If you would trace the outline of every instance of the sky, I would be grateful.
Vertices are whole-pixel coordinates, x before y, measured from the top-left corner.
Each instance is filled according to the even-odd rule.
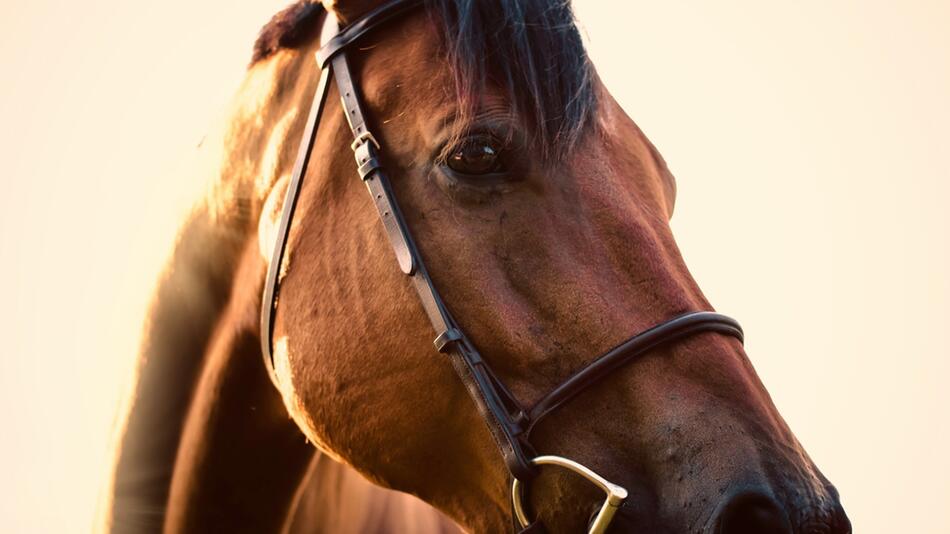
[[[747,351],[777,406],[819,467],[836,485],[858,533],[950,533],[950,521],[943,512],[950,499],[950,387],[950,217],[946,205],[950,197],[950,30],[950,4],[938,0],[761,2],[745,0],[652,2],[574,1],[598,73],[622,105],[658,147],[679,181],[673,228],[690,269],[716,308],[739,319],[747,331]],[[12,532],[88,532],[109,457],[110,430],[129,377],[145,303],[181,216],[204,186],[187,172],[203,134],[218,120],[241,79],[257,29],[285,2],[183,1],[0,2],[0,157],[3,191],[0,202],[0,335],[7,353],[0,360],[0,408],[6,427],[0,440],[0,530]]]

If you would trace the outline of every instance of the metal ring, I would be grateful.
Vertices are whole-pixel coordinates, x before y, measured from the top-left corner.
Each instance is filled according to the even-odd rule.
[[[604,534],[619,507],[629,495],[626,489],[610,482],[590,469],[577,462],[560,456],[547,455],[534,458],[531,463],[535,465],[551,465],[561,467],[577,473],[604,491],[607,497],[589,529],[588,534]],[[511,487],[514,513],[522,528],[526,527],[531,523],[525,512],[523,502],[523,483],[515,477]]]

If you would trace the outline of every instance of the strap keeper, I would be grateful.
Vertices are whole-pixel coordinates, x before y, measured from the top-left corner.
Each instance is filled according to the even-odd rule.
[[[382,164],[380,162],[377,158],[370,158],[370,159],[360,164],[358,168],[358,172],[362,180],[366,180],[377,170],[382,168]]]
[[[365,142],[355,147],[354,155],[358,166],[358,171],[360,176],[364,181],[368,179],[372,173],[378,169],[382,168],[382,164],[377,157],[377,153],[372,143]]]
[[[439,353],[446,353],[446,347],[451,344],[460,341],[462,338],[462,334],[458,329],[450,328],[449,329],[439,334],[433,342]]]

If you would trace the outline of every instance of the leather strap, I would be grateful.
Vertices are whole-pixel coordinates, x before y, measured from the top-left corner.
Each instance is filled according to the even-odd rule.
[[[661,345],[703,332],[715,332],[736,338],[742,343],[745,334],[738,322],[727,316],[712,312],[701,311],[684,314],[648,329],[618,345],[577,372],[541,399],[529,410],[528,417],[530,421],[529,432],[541,420],[553,411],[618,369]]]
[[[261,328],[261,345],[264,362],[270,378],[275,387],[280,388],[274,365],[272,345],[274,320],[279,289],[279,278],[291,224],[296,207],[303,178],[307,170],[319,122],[325,107],[328,91],[330,74],[328,69],[322,69],[313,99],[292,172],[291,178],[285,194],[273,252],[268,267],[262,299]],[[324,15],[323,30],[328,33],[337,33],[337,24],[334,17]]]
[[[358,87],[354,82],[346,53],[331,54],[330,64],[354,139],[353,147],[358,167],[368,169],[362,177],[376,206],[402,272],[410,276],[419,298],[436,333],[434,344],[439,351],[447,355],[486,423],[512,474],[520,478],[532,478],[535,471],[519,437],[524,429],[509,409],[523,412],[510,394],[503,394],[500,382],[495,379],[478,352],[458,327],[431,280],[408,230],[403,216],[394,197],[389,179],[380,161],[375,138],[369,131]]]
[[[324,44],[315,57],[320,68],[324,68],[328,61],[344,50],[353,42],[364,36],[368,32],[377,27],[422,5],[425,0],[391,0],[367,13],[349,25],[341,32]]]

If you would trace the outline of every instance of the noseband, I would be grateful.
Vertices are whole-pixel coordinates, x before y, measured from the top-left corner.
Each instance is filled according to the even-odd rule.
[[[320,119],[325,107],[331,73],[335,80],[354,140],[351,147],[355,155],[358,173],[372,197],[402,272],[410,277],[435,332],[434,345],[451,363],[486,423],[512,477],[512,500],[515,518],[525,531],[540,528],[540,524],[529,519],[523,503],[523,486],[536,476],[541,465],[554,465],[573,471],[604,490],[608,497],[590,527],[590,532],[604,532],[616,511],[628,496],[625,489],[610,482],[579,463],[557,456],[538,456],[529,442],[532,429],[549,414],[617,369],[657,347],[703,332],[715,332],[743,340],[743,331],[735,320],[713,312],[699,311],[678,316],[633,336],[577,372],[529,408],[523,407],[482,358],[475,346],[459,327],[434,285],[398,206],[380,158],[380,143],[369,129],[359,90],[353,79],[346,53],[349,46],[373,29],[423,4],[423,0],[391,0],[339,31],[333,15],[325,16],[320,49],[316,56],[321,73],[283,206],[275,245],[264,288],[261,321],[261,334],[263,358],[271,380],[279,388],[272,352],[272,340],[280,271],[291,224]]]

